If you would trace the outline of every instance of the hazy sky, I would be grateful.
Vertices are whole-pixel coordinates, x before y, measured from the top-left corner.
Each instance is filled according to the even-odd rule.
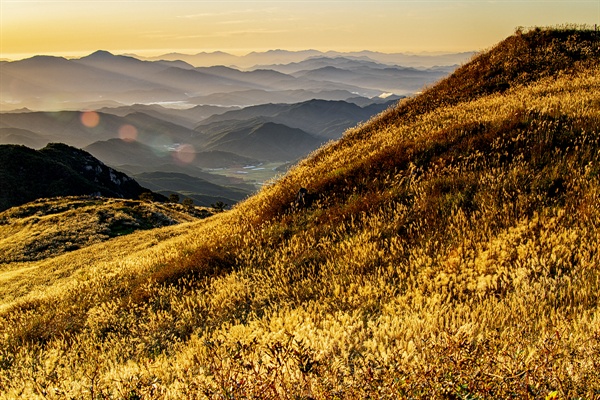
[[[386,52],[455,51],[484,50],[511,34],[517,26],[543,26],[567,23],[600,24],[600,0],[526,1],[508,0],[488,1],[478,0],[464,1],[442,0],[421,1],[411,0],[307,0],[270,1],[138,0],[0,0],[0,58],[21,58],[37,54],[82,56],[99,49],[107,50],[117,54],[132,53],[143,55],[156,55],[174,51],[189,53],[219,50],[239,55],[271,49],[301,50],[306,49],[349,51],[370,50]]]

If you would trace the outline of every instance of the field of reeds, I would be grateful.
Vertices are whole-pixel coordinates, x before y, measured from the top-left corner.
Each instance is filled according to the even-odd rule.
[[[466,399],[511,398],[552,399],[600,399],[600,123],[600,40],[595,31],[583,29],[539,29],[517,33],[475,58],[448,78],[318,150],[291,171],[233,209],[201,221],[130,233],[46,258],[0,263],[0,398],[179,399],[300,399],[433,398]],[[307,207],[291,207],[301,186],[315,196]]]

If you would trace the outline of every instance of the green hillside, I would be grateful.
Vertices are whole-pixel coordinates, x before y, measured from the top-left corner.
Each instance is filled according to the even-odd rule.
[[[600,42],[596,31],[564,29],[538,29],[513,35],[458,69],[453,75],[313,153],[279,180],[228,211],[197,222],[133,233],[45,259],[0,264],[0,398],[287,399],[445,398],[450,399],[522,398],[541,399],[572,398],[594,399],[600,397],[600,256],[598,252],[600,215]],[[307,207],[291,207],[299,188],[306,187],[315,200]]]

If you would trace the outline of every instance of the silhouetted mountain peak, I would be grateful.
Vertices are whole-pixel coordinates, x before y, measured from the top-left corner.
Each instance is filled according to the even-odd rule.
[[[96,65],[100,65],[105,66],[115,64],[136,65],[153,64],[133,57],[122,55],[115,55],[108,51],[102,50],[98,50],[91,54],[74,61],[76,62],[93,66]]]
[[[63,57],[47,55],[36,55],[34,56],[22,61],[33,60],[37,61],[56,60],[67,60]]]
[[[69,61],[63,57],[50,56],[46,55],[38,55],[22,60],[13,62],[8,64],[17,64],[21,67],[35,67],[33,68],[42,67],[60,67],[63,65],[68,63]]]
[[[83,58],[92,59],[105,59],[115,57],[115,55],[105,50],[98,50]]]
[[[220,51],[216,51],[212,52],[202,52],[195,54],[198,55],[211,55],[228,56],[232,56],[232,54],[226,52]]]

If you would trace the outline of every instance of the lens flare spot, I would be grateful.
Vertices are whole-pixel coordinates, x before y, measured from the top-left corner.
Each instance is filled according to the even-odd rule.
[[[132,142],[136,141],[138,135],[138,131],[136,127],[132,125],[128,124],[124,124],[126,125],[122,125],[119,129],[119,138],[124,141],[127,142]]]
[[[195,158],[196,154],[195,149],[192,145],[188,144],[185,144],[178,146],[173,154],[175,160],[182,163],[187,164],[191,163]]]
[[[172,140],[168,136],[164,135],[159,135],[151,139],[150,143],[149,143],[154,153],[161,158],[169,156],[173,150],[173,144]]]
[[[97,112],[91,111],[85,111],[80,115],[81,123],[85,126],[89,128],[91,128],[95,127],[99,124],[100,118],[99,114]]]

